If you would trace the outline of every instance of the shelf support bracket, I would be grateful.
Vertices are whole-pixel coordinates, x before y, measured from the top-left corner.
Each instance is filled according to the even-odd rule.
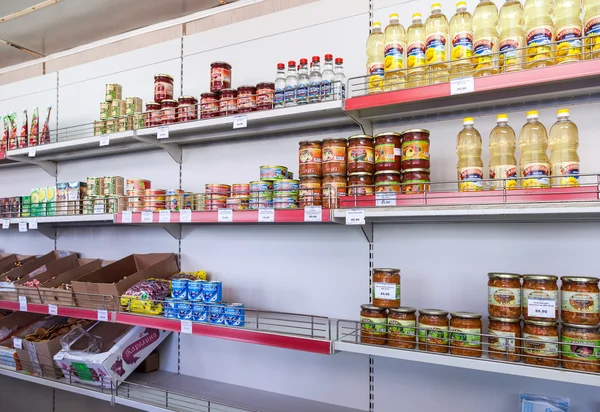
[[[366,238],[369,243],[373,243],[373,223],[371,222],[366,222],[365,225],[361,226],[361,229]]]
[[[45,171],[52,177],[57,177],[57,163],[52,161],[38,160],[33,159],[35,158],[23,157],[8,157],[8,159],[17,161],[17,162],[34,165],[41,167]]]
[[[56,227],[48,226],[38,226],[38,227],[37,231],[41,234],[52,240],[56,240],[57,236],[57,232]]]
[[[181,164],[182,162],[182,147],[174,143],[162,143],[155,137],[139,136],[134,132],[133,138],[137,140],[154,146],[162,149],[166,151],[173,159],[176,163]]]
[[[181,240],[181,234],[180,225],[178,224],[164,224],[163,227],[171,236],[177,240]]]
[[[352,120],[360,126],[364,134],[371,136],[373,136],[374,130],[373,122],[369,120],[362,119],[360,116],[358,111],[348,111],[346,112],[345,112]]]

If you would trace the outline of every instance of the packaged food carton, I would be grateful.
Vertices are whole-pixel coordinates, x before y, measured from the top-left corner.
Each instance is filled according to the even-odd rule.
[[[68,184],[65,182],[62,183],[57,183],[56,188],[56,215],[68,215]]]
[[[24,312],[16,312],[0,319],[0,368],[12,370],[20,370],[20,365],[16,349],[14,347],[13,337],[18,335],[27,330],[38,321],[46,317],[46,315]]]
[[[74,182],[68,182],[68,205],[67,214],[71,215],[76,214],[74,215],[82,214],[82,201],[87,194],[87,182],[72,181]]]

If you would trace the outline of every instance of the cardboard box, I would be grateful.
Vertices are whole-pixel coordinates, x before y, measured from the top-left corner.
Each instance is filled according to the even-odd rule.
[[[21,214],[20,212],[21,217],[30,217],[31,215],[31,196],[22,196],[21,199]]]
[[[142,362],[136,370],[136,372],[145,373],[150,373],[159,369],[160,365],[160,359],[158,351],[154,351]]]
[[[65,376],[69,376],[72,381],[110,388],[119,384],[126,379],[159,344],[171,333],[166,331],[138,326],[131,326],[105,322],[99,322],[91,328],[89,332],[102,338],[104,342],[103,352],[96,354],[89,354],[81,351],[85,348],[75,343],[69,351],[60,350],[54,357],[54,361],[59,365]]]
[[[5,258],[0,261],[0,274],[3,275],[12,270],[15,269],[17,264],[23,265],[36,259],[36,256],[21,255],[12,254]],[[4,280],[4,276],[1,276],[0,280]]]
[[[56,277],[79,266],[79,260],[76,254],[72,254],[62,258],[52,261],[47,264],[42,266],[35,271],[34,272],[32,277],[23,278],[14,282],[15,287],[17,291],[17,296],[26,296],[29,303],[47,303],[42,294],[43,290],[41,286]],[[25,283],[32,280],[37,280],[41,285],[38,287],[25,286]]]
[[[13,337],[24,331],[30,326],[41,319],[48,315],[46,315],[24,312],[16,312],[0,319],[0,330],[7,328],[12,331],[0,342],[0,368],[3,368],[13,370],[18,370],[20,367],[16,350],[13,345]]]
[[[174,254],[164,253],[155,254],[134,254],[112,263],[72,282],[72,286],[77,302],[79,307],[120,310],[119,297],[130,287],[142,280],[150,278],[168,278],[178,272],[178,265]],[[102,296],[114,296],[113,307],[107,307],[107,302],[98,302]]]

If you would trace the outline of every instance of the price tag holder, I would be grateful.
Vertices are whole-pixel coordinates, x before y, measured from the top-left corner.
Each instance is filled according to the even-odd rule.
[[[162,223],[170,223],[171,221],[171,212],[168,210],[163,210],[159,211],[159,222]]]
[[[396,206],[396,195],[398,195],[394,192],[384,193],[386,192],[378,192],[380,193],[376,193],[376,206]]]
[[[258,222],[274,222],[275,220],[275,216],[274,209],[270,208],[266,208],[268,209],[258,209]]]
[[[168,126],[159,126],[157,129],[157,139],[168,139],[169,137],[169,131]]]
[[[51,315],[58,315],[58,309],[57,305],[49,304],[48,307],[48,313]]]
[[[122,214],[122,223],[132,223],[132,211],[123,211]]]
[[[95,204],[93,210],[94,214],[104,214],[105,212],[105,205],[103,204]]]
[[[109,146],[109,139],[110,139],[109,135],[106,135],[102,136],[99,142],[99,146],[101,147],[105,146]]]
[[[10,225],[10,220],[8,219],[3,219],[2,222],[2,229],[9,229]]]
[[[29,229],[30,230],[37,230],[38,228],[38,223],[37,219],[30,219],[28,223]]]
[[[475,91],[474,81],[474,77],[464,77],[460,78],[452,79],[450,83],[450,91],[451,95],[470,93]]]
[[[109,321],[108,315],[108,311],[106,310],[97,310],[97,320],[100,321]]]
[[[190,334],[192,334],[192,321],[188,320],[182,320],[181,323],[181,333]]]
[[[34,146],[35,147],[30,147],[28,151],[28,157],[34,157],[36,156],[36,152],[37,148]]]
[[[248,127],[247,126],[247,115],[242,115],[238,116],[234,116],[233,119],[233,129],[244,128]]]
[[[364,225],[365,223],[365,213],[364,209],[352,209],[346,211],[346,225]]]
[[[547,318],[554,318],[556,309],[555,302],[553,299],[528,298],[528,316],[532,317]]]
[[[231,209],[218,209],[218,222],[233,222],[233,210]]]
[[[20,338],[15,338],[17,337],[13,338],[13,347],[16,349],[23,349],[22,344],[22,339]]]
[[[19,232],[26,232],[28,231],[27,226],[27,222],[25,221],[21,221],[23,222],[19,222],[19,224],[18,228]]]
[[[322,207],[318,206],[309,206],[304,208],[304,221],[307,222],[322,222]]]
[[[22,311],[26,312],[28,309],[27,301],[27,297],[25,296],[18,296],[19,306],[19,310]]]
[[[153,223],[153,212],[149,211],[142,211],[141,214],[141,223]]]
[[[192,211],[189,209],[184,209],[179,212],[180,214],[180,223],[191,223],[192,221]]]

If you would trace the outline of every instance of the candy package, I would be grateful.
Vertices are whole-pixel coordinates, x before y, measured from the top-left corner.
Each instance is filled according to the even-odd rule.
[[[207,275],[205,271],[201,270],[194,272],[180,272],[170,277],[170,280],[177,280],[181,279],[188,280],[207,280]]]
[[[132,312],[137,313],[141,313],[155,315],[161,314],[163,310],[163,303],[166,297],[168,297],[170,292],[170,281],[163,279],[147,279],[139,282],[130,288],[121,296],[120,301],[122,307],[127,308]]]
[[[0,141],[0,152],[6,152],[8,147],[8,143],[10,130],[10,122],[8,118],[8,115],[4,114],[3,117],[3,121],[4,129],[3,133],[2,138]]]
[[[569,412],[570,404],[570,400],[567,398],[553,398],[540,395],[536,395],[521,393],[520,397],[521,405],[520,412]]]
[[[34,107],[33,115],[32,116],[30,132],[29,137],[29,146],[37,146],[39,143],[39,115],[38,108]]]
[[[42,131],[39,137],[39,144],[41,145],[45,144],[50,143],[51,140],[50,135],[49,120],[50,122],[50,115],[52,107],[53,106],[49,105],[47,107],[47,111],[45,121],[43,126]]]
[[[23,117],[22,124],[20,132],[18,139],[18,148],[24,148],[28,146],[28,117],[27,110],[23,108]]]
[[[13,150],[17,149],[17,135],[16,116],[16,112],[13,112],[8,115],[8,117],[10,125],[10,129],[8,141],[8,150]]]

